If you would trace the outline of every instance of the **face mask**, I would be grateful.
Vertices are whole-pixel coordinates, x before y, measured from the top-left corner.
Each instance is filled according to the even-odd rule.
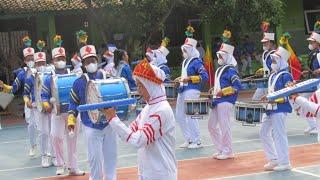
[[[277,64],[272,63],[271,65],[271,69],[274,71],[278,71],[279,68]]]
[[[263,45],[263,50],[266,51],[268,50],[268,47],[264,46]]]
[[[186,59],[188,58],[188,54],[184,52],[183,53],[183,58]]]
[[[92,73],[96,72],[97,70],[97,63],[90,63],[89,65],[85,66],[87,72]]]
[[[224,65],[224,63],[222,59],[218,59],[218,64],[220,65]]]
[[[34,66],[34,61],[30,61],[26,63],[29,68],[33,68]]]
[[[38,72],[44,73],[46,71],[46,67],[45,66],[41,66],[36,68]]]
[[[58,69],[64,69],[66,66],[66,62],[62,60],[61,60],[57,62],[55,62],[55,67]]]
[[[315,49],[313,45],[311,44],[308,45],[309,50],[311,50],[311,51]]]

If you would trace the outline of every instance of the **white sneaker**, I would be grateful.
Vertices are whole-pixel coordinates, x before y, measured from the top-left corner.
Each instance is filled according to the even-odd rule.
[[[85,172],[80,170],[77,168],[75,169],[69,169],[69,173],[68,171],[69,175],[70,176],[84,176],[85,174]]]
[[[49,157],[47,156],[42,156],[41,163],[42,167],[45,168],[52,166],[51,165],[49,161]]]
[[[217,156],[221,155],[221,152],[216,152],[218,153],[214,153],[212,156],[212,158],[215,158],[216,160]]]
[[[57,167],[56,174],[56,175],[60,175],[64,174],[65,170],[65,167],[63,166],[59,166],[61,167]]]
[[[227,155],[221,154],[217,156],[216,159],[221,160],[231,159],[235,157],[232,155]]]
[[[276,160],[272,160],[270,161],[266,164],[264,166],[264,170],[268,171],[272,171],[274,167],[276,167],[278,164]]]
[[[34,158],[35,158],[36,154],[36,146],[35,146],[31,148],[30,147],[29,153],[29,157]]]
[[[185,142],[178,147],[182,148],[188,148],[189,144],[191,144],[191,143],[187,141]]]
[[[201,148],[204,146],[201,144],[201,142],[197,143],[193,143],[189,144],[188,148],[190,149],[194,149]]]
[[[273,168],[274,171],[281,171],[290,170],[292,168],[290,164],[285,164],[287,165],[278,165]]]
[[[308,127],[310,128],[306,128],[304,131],[305,136],[306,135],[310,135],[311,133],[312,132],[317,131],[316,127]]]
[[[51,157],[51,161],[54,166],[57,167],[57,161],[56,157]]]

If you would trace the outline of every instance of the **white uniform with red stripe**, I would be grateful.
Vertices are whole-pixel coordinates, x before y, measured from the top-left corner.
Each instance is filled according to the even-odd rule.
[[[136,120],[131,123],[130,128],[123,124],[117,116],[110,121],[111,128],[112,127],[122,139],[138,148],[138,157],[139,179],[159,179],[172,180],[177,179],[177,173],[175,153],[175,119],[174,114],[165,96],[160,96],[149,101],[138,116]]]
[[[302,96],[298,96],[294,101],[293,103],[297,105],[299,107],[296,109],[300,110],[298,112],[302,113],[308,117],[319,117],[320,115],[319,111],[320,107],[320,89],[319,89],[313,93],[308,100],[307,98],[306,98]]]

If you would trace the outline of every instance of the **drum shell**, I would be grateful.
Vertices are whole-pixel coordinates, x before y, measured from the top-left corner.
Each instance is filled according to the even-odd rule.
[[[75,74],[71,73],[73,74],[56,74],[51,76],[51,91],[53,99],[54,99],[52,103],[55,109],[52,111],[58,115],[62,113],[67,113],[70,99],[70,92],[73,86],[74,81],[80,77],[80,74]]]
[[[235,119],[240,122],[244,123],[253,124],[257,124],[261,123],[263,113],[265,113],[265,103],[259,102],[241,102],[237,101],[235,104]]]
[[[184,103],[185,103],[185,109],[186,115],[204,115],[208,114],[209,106],[209,102],[208,104],[209,99],[207,98],[200,98],[198,99],[186,99]]]
[[[175,83],[164,83],[166,95],[168,100],[175,100],[177,97],[177,93],[178,95],[177,90],[175,86]]]
[[[89,104],[95,103],[99,103],[105,101],[124,99],[129,98],[130,96],[130,91],[127,80],[123,78],[112,78],[108,79],[90,80],[87,85],[86,92],[86,102]],[[92,111],[88,111],[88,113],[90,120],[94,123],[96,123],[100,121],[106,121],[106,120],[103,114],[98,110],[94,110]],[[129,109],[128,105],[124,106],[120,106],[116,107],[118,117],[123,120],[127,118]]]

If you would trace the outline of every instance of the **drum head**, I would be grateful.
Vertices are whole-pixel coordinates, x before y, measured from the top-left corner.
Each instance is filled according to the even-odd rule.
[[[86,98],[87,105],[88,104],[100,103],[101,101],[101,95],[98,88],[94,82],[93,81],[89,81],[87,85]],[[87,111],[89,112],[88,113],[89,117],[93,123],[97,123],[99,120],[101,115],[102,115],[98,109],[94,110]]]

